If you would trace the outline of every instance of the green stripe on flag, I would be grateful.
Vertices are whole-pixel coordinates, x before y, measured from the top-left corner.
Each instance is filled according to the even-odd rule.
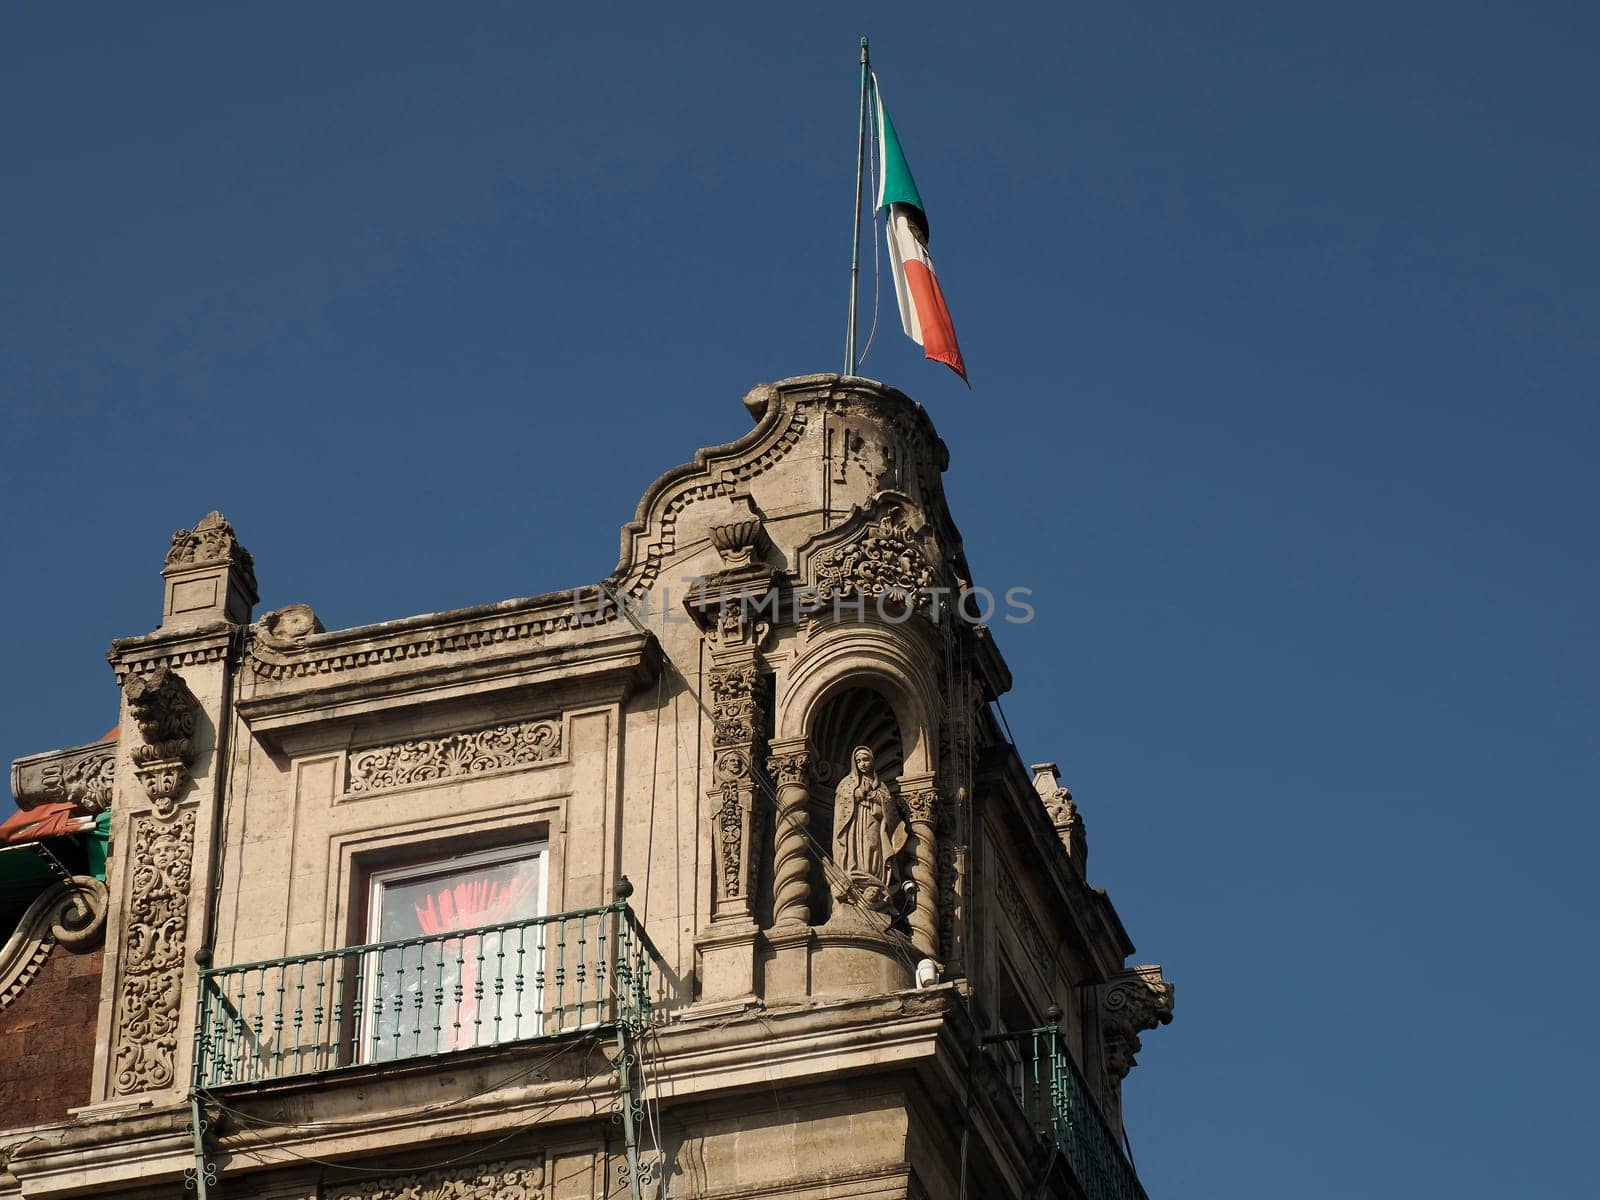
[[[875,75],[872,80],[878,122],[881,153],[881,174],[877,206],[881,208],[894,203],[902,203],[915,207],[922,216],[922,223],[926,228],[926,216],[921,198],[908,166],[893,125],[886,112]]]

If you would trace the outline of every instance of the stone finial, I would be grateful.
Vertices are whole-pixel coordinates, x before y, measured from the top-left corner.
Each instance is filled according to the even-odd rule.
[[[758,550],[763,534],[762,516],[749,495],[735,497],[733,504],[734,512],[729,520],[710,526],[708,532],[711,543],[727,568],[749,567]]]
[[[1101,1018],[1107,1072],[1120,1082],[1137,1063],[1136,1055],[1142,1047],[1139,1035],[1172,1021],[1175,995],[1174,984],[1164,979],[1160,965],[1150,964],[1132,967],[1114,974],[1100,989]]]
[[[232,525],[217,511],[211,511],[192,528],[175,531],[166,555],[163,573],[166,589],[162,625],[163,630],[208,624],[219,619],[246,625],[258,596],[252,556],[238,541]]]
[[[219,511],[212,510],[191,529],[175,531],[165,562],[165,566],[201,565],[219,562],[233,562],[253,571],[253,561],[248,551],[239,544],[232,526]]]
[[[1058,765],[1052,761],[1032,765],[1034,786],[1070,859],[1081,874],[1086,870],[1087,848],[1085,824],[1069,789],[1060,783]]]

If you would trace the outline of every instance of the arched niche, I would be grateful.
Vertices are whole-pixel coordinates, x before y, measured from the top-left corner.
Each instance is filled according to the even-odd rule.
[[[850,684],[833,691],[815,707],[807,738],[811,753],[812,779],[808,804],[810,828],[820,847],[833,848],[835,787],[849,772],[850,756],[858,745],[871,749],[877,774],[893,788],[904,770],[904,749],[896,713],[885,696],[870,685]],[[832,897],[821,861],[812,861],[810,874],[811,924],[824,925],[831,914]]]
[[[918,625],[865,620],[811,630],[803,653],[780,674],[775,711],[776,738],[779,742],[805,740],[813,769],[807,804],[812,854],[832,854],[834,790],[847,771],[850,753],[858,744],[871,747],[879,776],[893,789],[902,778],[930,778],[936,767],[940,705],[938,686],[939,642]],[[809,880],[810,924],[824,926],[832,915],[832,895],[821,862],[812,861]]]
[[[866,689],[878,695],[892,712],[900,740],[900,775],[932,774],[937,765],[937,734],[941,704],[938,686],[939,651],[936,642],[921,629],[923,622],[896,624],[869,620],[839,623],[810,635],[811,643],[779,678],[774,719],[776,740],[810,738],[826,705],[836,696],[855,689]],[[823,749],[813,745],[814,755]]]

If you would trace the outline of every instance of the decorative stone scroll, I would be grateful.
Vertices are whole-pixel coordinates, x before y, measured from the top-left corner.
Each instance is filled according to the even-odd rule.
[[[355,752],[350,756],[348,793],[367,793],[450,778],[525,767],[558,760],[563,752],[562,724],[554,718],[503,724],[429,738],[420,738]]]
[[[543,1200],[546,1196],[546,1169],[544,1155],[532,1155],[439,1169],[400,1173],[391,1176],[325,1186],[322,1193],[324,1200]]]
[[[130,675],[123,686],[129,710],[140,731],[144,743],[131,749],[134,771],[153,803],[158,816],[168,819],[176,809],[176,796],[188,778],[188,766],[194,759],[193,737],[198,706],[180,676],[164,665],[146,673]]]
[[[0,947],[0,1011],[10,1005],[26,988],[58,944],[72,953],[84,953],[102,944],[109,897],[105,884],[90,876],[67,876],[43,891],[22,914],[12,934]]]
[[[1136,1054],[1142,1049],[1140,1034],[1172,1021],[1175,993],[1174,985],[1163,978],[1161,966],[1152,964],[1133,967],[1113,975],[1100,989],[1100,1006],[1106,1067],[1109,1074],[1118,1081],[1122,1080],[1136,1064]]]
[[[759,829],[756,818],[754,769],[764,726],[764,702],[759,671],[753,662],[715,667],[708,673],[713,702],[713,787],[710,793],[717,883],[715,915],[748,915],[755,886],[754,842]]]
[[[126,921],[113,1060],[112,1094],[129,1095],[170,1087],[174,1083],[179,1032],[178,1023],[184,964],[196,812],[191,808],[171,818],[140,816],[133,821],[132,876]]]
[[[91,813],[103,812],[111,807],[115,776],[116,743],[112,741],[88,744],[19,759],[13,764],[11,776],[12,794],[20,808],[31,809],[41,804],[67,802]]]

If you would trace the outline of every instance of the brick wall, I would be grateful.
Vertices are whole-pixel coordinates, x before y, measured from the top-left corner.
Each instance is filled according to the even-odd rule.
[[[95,1049],[94,1042],[103,952],[99,949],[83,954],[73,954],[57,946],[21,995],[0,1012],[0,1128],[17,1128],[65,1119],[68,1108],[87,1104]]]

